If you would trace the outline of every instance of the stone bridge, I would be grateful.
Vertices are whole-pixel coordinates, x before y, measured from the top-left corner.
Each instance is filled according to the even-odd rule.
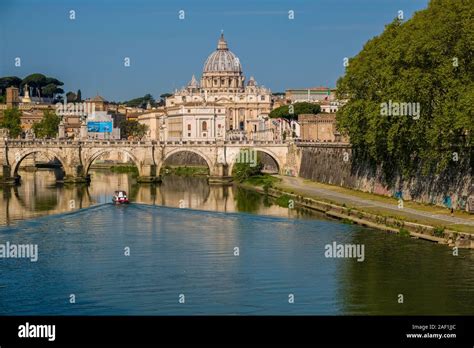
[[[83,183],[88,181],[88,172],[93,162],[103,155],[114,151],[125,153],[135,164],[139,172],[138,182],[155,182],[160,180],[160,169],[168,158],[174,154],[185,151],[195,153],[204,159],[209,168],[209,176],[210,182],[228,182],[232,180],[232,171],[235,163],[242,160],[242,153],[253,151],[266,153],[277,163],[279,174],[297,176],[300,165],[299,151],[296,145],[292,143],[224,141],[217,142],[205,141],[172,142],[95,140],[90,141],[48,140],[10,140],[0,139],[0,163],[2,167],[0,174],[0,182],[7,183],[18,183],[20,178],[17,172],[21,163],[27,156],[36,153],[41,153],[51,159],[56,159],[61,162],[63,169],[61,176],[57,176],[57,180],[70,183]]]

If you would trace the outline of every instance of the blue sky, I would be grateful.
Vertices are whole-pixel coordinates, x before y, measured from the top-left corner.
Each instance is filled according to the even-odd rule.
[[[0,0],[0,76],[16,75],[22,78],[36,71],[63,80],[65,91],[81,89],[83,97],[93,96],[98,93],[109,100],[127,100],[150,93],[157,98],[161,93],[169,92],[186,84],[194,73],[199,78],[206,58],[216,48],[218,37],[223,29],[230,49],[240,58],[247,80],[252,74],[257,81],[275,92],[291,88],[318,86],[334,87],[339,76],[343,74],[343,58],[354,56],[363,46],[366,41],[382,32],[385,25],[393,20],[401,9],[407,19],[415,12],[426,7],[429,0],[167,0]],[[14,57],[21,57],[21,67],[14,67]],[[69,20],[69,10],[76,11],[76,20]],[[288,19],[288,10],[293,10],[296,16],[292,21]],[[124,67],[124,57],[130,57],[131,67]],[[181,10],[185,10],[185,20],[180,20],[177,14]]]

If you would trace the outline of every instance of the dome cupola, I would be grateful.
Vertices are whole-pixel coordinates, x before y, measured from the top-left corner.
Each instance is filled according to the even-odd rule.
[[[234,53],[228,49],[228,46],[223,34],[223,32],[218,40],[217,50],[210,54],[205,63],[203,72],[242,72],[240,61],[238,57]]]

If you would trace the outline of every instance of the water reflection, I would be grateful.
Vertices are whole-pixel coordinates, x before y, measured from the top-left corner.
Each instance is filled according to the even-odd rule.
[[[92,180],[89,186],[83,185],[61,185],[56,183],[55,174],[50,170],[37,170],[36,172],[24,171],[20,173],[22,178],[21,185],[13,187],[3,187],[0,191],[2,203],[0,207],[0,225],[10,224],[15,221],[46,215],[68,212],[98,204],[111,202],[113,191],[119,189],[127,191],[132,202],[146,204],[224,212],[244,212],[285,217],[300,217],[309,213],[300,210],[283,208],[271,202],[269,198],[253,192],[232,186],[214,185],[209,185],[205,177],[164,176],[162,184],[156,185],[137,184],[136,180],[132,174],[126,173],[112,173],[106,170],[90,170]]]
[[[90,186],[56,186],[54,173],[48,171],[22,172],[22,186],[3,188],[0,209],[0,223],[7,224],[23,219],[27,221],[0,227],[0,243],[38,243],[41,257],[37,263],[3,260],[0,290],[0,314],[102,314],[151,314],[395,314],[411,315],[442,314],[472,314],[474,309],[474,251],[461,249],[458,256],[453,256],[451,249],[437,244],[405,238],[359,226],[324,220],[320,215],[312,215],[313,219],[287,219],[278,217],[301,217],[304,213],[280,207],[264,196],[234,187],[209,186],[205,178],[165,176],[161,185],[138,185],[131,174],[113,174],[106,171],[94,170]],[[365,245],[365,262],[358,262],[354,259],[325,257],[325,246],[332,243]],[[109,204],[112,192],[117,189],[127,190],[132,202],[139,203],[124,207],[115,207]],[[63,297],[73,289],[81,294],[84,300],[71,307]],[[177,291],[186,293],[190,301],[185,307],[176,303]],[[74,211],[93,205],[97,206],[73,213],[32,220],[26,219],[38,216]],[[133,258],[123,258],[124,245],[131,246]],[[289,292],[296,294],[296,304],[288,305]],[[236,245],[243,251],[238,258],[232,253]],[[253,214],[222,214],[213,212],[245,212]],[[190,208],[194,210],[165,208],[161,205]],[[404,295],[404,304],[397,301],[400,294]]]

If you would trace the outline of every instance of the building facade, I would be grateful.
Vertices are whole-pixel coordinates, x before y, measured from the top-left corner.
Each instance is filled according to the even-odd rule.
[[[171,97],[166,98],[165,106],[170,137],[174,138],[179,132],[173,117],[182,117],[182,122],[189,122],[182,125],[184,138],[191,133],[191,137],[202,138],[204,134],[219,137],[219,128],[210,133],[199,128],[192,128],[200,123],[193,124],[183,115],[190,114],[200,118],[207,117],[209,123],[213,117],[216,123],[216,127],[221,127],[223,131],[240,132],[245,136],[259,132],[263,120],[268,119],[268,115],[272,109],[272,98],[271,91],[263,86],[259,86],[253,76],[246,81],[239,58],[229,49],[223,34],[221,34],[216,51],[212,52],[205,61],[200,82],[193,76],[187,86],[175,92]],[[191,131],[187,130],[191,123]]]
[[[300,138],[302,141],[321,142],[334,142],[340,139],[338,137],[339,134],[336,130],[336,121],[335,114],[302,114],[298,116],[298,122],[300,126]]]
[[[288,89],[285,94],[286,98],[292,103],[301,102],[315,102],[317,103],[325,101],[334,101],[336,98],[336,90],[326,87],[311,87],[313,88],[292,89]]]

